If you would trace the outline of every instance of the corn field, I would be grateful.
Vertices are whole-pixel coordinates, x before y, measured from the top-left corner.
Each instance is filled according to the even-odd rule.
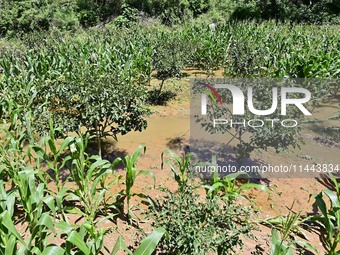
[[[111,161],[102,159],[100,141],[106,137],[116,138],[118,134],[124,135],[131,131],[142,131],[148,126],[145,117],[151,113],[146,100],[150,83],[155,73],[164,78],[181,77],[181,71],[187,68],[197,68],[211,75],[217,70],[224,70],[224,77],[245,77],[340,78],[340,46],[339,27],[327,25],[319,26],[245,22],[219,25],[214,32],[205,27],[193,26],[182,28],[137,27],[116,29],[106,28],[69,33],[53,32],[44,38],[38,34],[24,35],[20,41],[20,47],[16,44],[0,48],[0,111],[1,117],[0,137],[0,254],[10,255],[15,254],[116,254],[120,249],[132,255],[132,252],[119,237],[112,251],[105,248],[106,235],[110,230],[99,225],[106,220],[114,220],[120,214],[125,214],[130,225],[137,219],[132,210],[132,196],[145,201],[156,209],[157,205],[147,194],[133,193],[132,189],[141,174],[155,182],[153,172],[137,169],[137,160],[146,148],[140,146],[133,155]],[[314,196],[323,214],[317,219],[328,231],[326,235],[329,254],[338,254],[340,216],[338,192],[327,191]],[[208,201],[222,193],[227,207],[237,204],[235,197],[246,189],[255,187],[266,190],[261,186],[236,187],[236,177],[225,180],[214,178],[208,186],[200,186],[207,194]],[[190,159],[177,157],[170,153],[176,164],[170,164],[180,192],[185,193],[190,185],[188,173]],[[170,238],[161,224],[143,239],[133,254],[151,254],[162,239]],[[275,249],[271,254],[294,254],[281,252],[289,246],[282,246],[283,240],[274,230],[273,241]],[[97,155],[92,155],[86,150],[93,139],[99,143]],[[119,183],[125,186],[122,192],[113,193],[109,190]],[[81,223],[71,222],[70,217],[73,213],[82,218]],[[69,174],[66,179],[61,179],[61,171],[68,168]],[[327,196],[331,202],[329,210],[323,200]],[[125,172],[116,171],[121,162]],[[17,225],[25,226],[25,231],[19,232]],[[324,89],[315,87],[314,92]]]

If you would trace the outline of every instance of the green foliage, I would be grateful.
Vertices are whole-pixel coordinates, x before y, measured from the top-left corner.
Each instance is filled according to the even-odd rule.
[[[339,39],[333,36],[336,27],[328,26],[322,27],[327,35],[327,39],[319,34],[320,28],[319,26],[296,25],[292,27],[288,25],[277,25],[273,22],[258,24],[252,23],[241,23],[237,25],[228,25],[221,30],[229,31],[231,37],[230,44],[225,67],[225,75],[236,77],[297,77],[301,78],[306,77],[320,78],[331,77],[337,77],[339,73],[332,55],[337,54],[332,45],[339,45]],[[315,45],[315,47],[310,47],[307,45]],[[331,49],[330,53],[325,49]]]
[[[244,197],[243,192],[253,188],[264,191],[268,191],[266,186],[258,184],[252,183],[244,183],[240,184],[237,182],[237,178],[245,178],[243,173],[238,173],[230,174],[222,178],[218,175],[217,171],[210,175],[209,183],[204,185],[200,186],[200,188],[204,188],[206,192],[206,198],[211,199],[217,196],[219,196],[225,199],[230,203],[235,202],[237,198]],[[216,165],[216,160],[215,163]]]
[[[322,226],[325,231],[325,244],[328,250],[328,255],[335,255],[340,253],[339,247],[340,239],[339,231],[340,221],[340,186],[338,181],[335,177],[331,175],[330,177],[334,185],[334,191],[330,190],[324,190],[318,194],[314,195],[315,200],[315,204],[321,212],[321,216],[316,221]],[[330,201],[330,206],[328,207],[324,198],[324,197],[328,197]]]
[[[68,30],[77,27],[78,21],[75,11],[76,8],[75,1],[65,0],[50,0],[46,1],[42,0],[34,1],[17,1],[1,0],[0,3],[0,34],[5,34],[9,33],[13,35],[18,32],[28,32],[38,30],[46,30],[50,28],[58,28]]]
[[[85,152],[89,137],[66,137],[58,146],[55,135],[56,131],[51,121],[49,136],[41,138],[41,147],[27,134],[32,134],[26,116],[21,119],[16,117],[21,116],[20,109],[14,109],[6,107],[7,112],[11,117],[12,125],[3,124],[1,128],[1,134],[4,138],[0,144],[0,196],[0,254],[18,254],[100,254],[107,249],[104,245],[104,237],[110,229],[101,227],[101,223],[105,220],[111,220],[118,213],[120,193],[112,194],[110,188],[120,180],[121,176],[115,173],[113,169],[119,160],[115,160],[112,164],[98,156],[90,156]],[[152,254],[165,232],[162,228],[158,228],[148,237],[143,241],[134,254]],[[129,176],[134,173],[134,165],[143,147],[136,151],[130,159],[127,155],[126,159]],[[49,178],[57,183],[57,192],[50,188],[42,160],[54,173],[56,178]],[[81,225],[70,224],[70,214],[79,214],[84,220]],[[59,183],[60,173],[66,166],[71,174],[63,182]],[[16,227],[19,220],[27,225],[27,229],[21,234]],[[131,182],[127,193],[130,197],[135,194],[130,191],[136,176],[134,175]],[[66,187],[66,180],[72,180],[75,184],[72,188]],[[61,247],[54,245],[55,237],[62,241]],[[35,164],[36,168],[26,165],[27,159]],[[140,170],[139,174],[146,174],[155,177],[149,172]],[[69,150],[68,156],[63,155]],[[137,195],[145,197],[142,193]],[[112,254],[117,254],[113,249]]]
[[[136,251],[133,253],[128,249],[122,240],[121,236],[120,235],[111,253],[111,255],[117,254],[121,249],[128,253],[130,255],[149,255],[153,254],[156,249],[157,246],[164,234],[167,234],[164,228],[160,227],[154,230],[154,231],[141,241],[141,243],[139,247],[137,247]]]
[[[252,228],[249,222],[250,210],[246,207],[233,204],[226,204],[224,200],[219,197],[215,197],[204,201],[193,191],[192,187],[188,186],[183,190],[176,193],[168,192],[164,200],[154,206],[159,209],[153,212],[156,226],[164,227],[169,235],[161,243],[163,249],[172,254],[206,254],[212,251],[221,254],[229,254],[238,247],[242,247],[241,235],[247,236]]]
[[[130,158],[130,156],[126,156],[123,161],[123,163],[125,167],[126,172],[125,185],[125,190],[122,192],[125,197],[127,201],[127,213],[129,220],[131,217],[131,212],[130,201],[133,196],[138,196],[142,198],[148,197],[144,194],[140,193],[140,194],[132,192],[132,188],[134,185],[136,178],[140,175],[144,175],[152,177],[155,185],[155,177],[153,173],[149,171],[143,170],[137,171],[136,167],[137,161],[143,150],[145,154],[146,148],[143,144],[137,148],[137,149],[133,154]],[[119,162],[123,160],[120,158],[116,158],[115,163]]]
[[[129,6],[125,4],[123,4],[121,8],[122,10],[122,14],[116,18],[114,19],[113,24],[117,27],[129,27],[134,24],[138,21],[138,10]]]
[[[132,196],[137,195],[145,199],[147,195],[133,193],[139,173],[154,177],[150,172],[137,170],[137,159],[145,148],[140,146],[133,155],[122,160],[126,168],[125,189],[113,195],[110,190],[122,177],[113,170],[119,159],[111,163],[98,156],[91,156],[86,151],[89,138],[96,138],[99,142],[98,151],[100,155],[100,140],[108,135],[113,137],[134,130],[141,130],[147,126],[144,117],[148,112],[145,102],[152,71],[162,80],[174,77],[179,77],[183,68],[195,67],[211,73],[218,68],[224,68],[226,76],[239,77],[311,77],[324,78],[339,77],[339,46],[338,27],[277,24],[270,22],[258,23],[218,24],[217,30],[213,32],[202,26],[192,26],[176,29],[132,26],[128,29],[103,28],[69,33],[54,31],[49,34],[32,33],[25,35],[9,48],[6,41],[2,41],[0,60],[0,113],[1,117],[0,166],[0,254],[100,254],[104,248],[104,239],[108,230],[100,227],[103,220],[112,220],[121,210],[121,197],[126,198],[128,213],[130,218]],[[241,196],[242,191],[256,186],[252,184],[237,185],[236,176],[221,179],[215,175],[205,187],[206,199],[199,198],[191,186],[190,154],[179,157],[170,152],[166,152],[172,159],[163,160],[170,166],[179,190],[154,206],[155,226],[163,226],[168,232],[161,244],[170,252],[205,254],[211,250],[224,255],[241,244],[240,235],[249,233],[251,227],[249,223],[250,211],[237,205],[236,198]],[[1,9],[1,33],[42,29],[49,29],[52,25],[61,28],[73,28],[73,14],[68,15],[69,20],[62,16],[62,9],[51,14],[49,10],[55,2],[44,1],[39,8],[29,7],[41,2],[16,1],[12,2],[0,2],[7,8]],[[328,231],[325,235],[329,251],[335,251],[338,243],[338,207],[339,193],[338,188],[336,192],[324,191],[315,197],[322,214],[317,221]],[[254,133],[249,143],[241,143],[237,149],[241,157],[246,157],[255,148],[266,149],[271,146],[278,150],[297,144],[295,130],[282,136],[282,129],[273,134],[264,128],[263,132]],[[191,8],[195,13],[205,12],[209,5],[207,1],[169,1],[159,3],[159,10],[170,23],[182,20],[191,15]],[[109,16],[108,8],[116,2],[106,1],[77,1],[83,4],[81,24],[93,24]],[[149,248],[151,253],[164,234],[163,229],[158,229],[137,251]],[[273,231],[273,244],[281,250],[283,242],[288,247],[291,241]],[[81,225],[70,224],[70,213],[85,217]],[[24,237],[16,228],[19,218],[28,226]],[[321,100],[323,83],[309,89]],[[67,137],[69,131],[79,132],[79,137]],[[331,208],[326,207],[324,202],[326,195],[331,201]],[[55,237],[62,241],[62,246],[53,245]],[[69,171],[69,176],[62,180],[62,173],[65,169]],[[55,182],[56,190],[50,190],[49,182]],[[125,247],[119,238],[117,244],[118,249]],[[115,12],[120,13],[121,4],[117,4]],[[66,184],[72,180],[75,186],[70,187]],[[142,6],[153,6],[144,0]],[[271,95],[264,87],[263,95]],[[265,101],[258,106],[268,107]],[[52,176],[45,173],[48,168]],[[100,5],[100,10],[94,10]]]
[[[193,174],[190,163],[191,159],[191,154],[186,154],[188,155],[183,154],[180,158],[177,154],[170,150],[166,150],[162,155],[162,169],[165,162],[170,168],[174,175],[174,178],[178,185],[179,191],[182,192],[188,187],[191,179],[192,179],[193,175]],[[164,155],[168,155],[169,157],[164,160]]]
[[[182,45],[180,40],[177,40],[174,34],[164,33],[159,34],[159,41],[154,47],[152,58],[153,62],[153,66],[156,72],[156,78],[162,81],[159,90],[159,94],[161,94],[164,83],[165,80],[171,78],[177,78],[181,76],[181,72],[184,66],[185,52],[184,50],[185,48],[183,44]]]
[[[141,241],[141,243],[134,253],[134,255],[152,255],[155,250],[162,237],[165,235],[163,234],[167,234],[165,229],[161,227],[157,228],[156,228],[151,234]]]
[[[163,162],[168,164],[178,185],[178,191],[174,193],[165,188],[165,198],[152,204],[152,212],[156,227],[160,226],[166,229],[168,236],[162,241],[162,246],[168,253],[175,254],[206,254],[212,251],[222,254],[230,254],[231,251],[235,251],[236,247],[242,248],[243,244],[241,238],[242,235],[249,237],[249,233],[253,227],[250,222],[251,208],[246,206],[241,206],[237,204],[236,198],[242,197],[243,191],[253,188],[258,188],[262,190],[267,190],[264,186],[250,183],[239,185],[236,184],[237,175],[227,177],[222,180],[216,176],[211,178],[211,185],[201,185],[194,188],[194,178],[192,170],[190,166],[191,154],[179,156],[167,149],[162,155]],[[206,190],[206,198],[204,199],[195,191],[202,188]],[[169,157],[163,160],[165,154]]]
[[[281,240],[278,231],[274,228],[272,228],[272,230],[271,235],[272,233],[271,248],[270,255],[292,255],[296,254],[294,252],[293,245],[295,245],[305,248],[303,249],[308,249],[317,252],[317,250],[311,245],[308,242],[296,240],[291,240],[287,242],[286,243],[286,238],[285,240],[283,236]]]
[[[70,172],[70,176],[77,186],[72,192],[77,200],[81,203],[83,209],[79,212],[90,222],[92,222],[98,217],[98,213],[102,212],[101,208],[104,207],[116,208],[115,203],[116,196],[109,193],[109,190],[120,178],[119,174],[109,182],[106,181],[108,177],[113,174],[113,168],[115,164],[111,165],[109,161],[101,159],[101,156],[88,156],[86,152],[85,153],[87,140],[77,137],[74,141],[70,148],[72,155],[68,156],[65,160],[71,160],[71,165],[69,168]],[[115,215],[107,214],[106,218],[111,218]],[[113,200],[112,204],[108,205],[108,201]]]
[[[298,77],[335,78],[339,77],[339,40],[336,27],[330,26],[322,27],[301,25],[291,27],[285,24],[277,25],[272,22],[258,23],[219,24],[216,32],[209,31],[207,27],[193,26],[183,29],[172,30],[164,28],[158,30],[152,27],[134,27],[129,30],[100,29],[89,32],[68,35],[55,32],[44,39],[40,36],[34,35],[25,37],[23,43],[27,44],[27,50],[17,52],[6,48],[0,58],[1,75],[0,80],[1,96],[6,99],[13,100],[20,106],[33,113],[34,119],[32,128],[44,135],[50,130],[48,120],[51,116],[60,136],[71,131],[81,133],[83,126],[98,143],[98,151],[101,155],[101,139],[110,136],[116,138],[117,134],[125,134],[133,130],[141,131],[147,126],[144,118],[149,112],[145,105],[146,101],[161,102],[168,94],[162,92],[164,81],[169,78],[180,77],[183,68],[195,67],[211,73],[217,68],[224,68],[225,76],[240,77]],[[265,149],[272,146],[279,151],[297,143],[296,128],[282,136],[281,129],[274,133],[267,129],[261,129],[261,132],[254,132],[250,143],[242,143],[236,148],[240,159],[246,157],[255,148]],[[162,81],[158,92],[147,92],[147,86],[150,82],[152,70],[156,72],[156,77]],[[314,103],[322,99],[323,90],[328,89],[321,83],[310,89],[316,97]]]
[[[150,112],[145,106],[145,101],[147,94],[145,85],[150,75],[151,56],[144,55],[145,49],[140,47],[136,41],[126,48],[124,42],[112,44],[112,39],[105,38],[104,43],[97,38],[87,38],[90,40],[82,40],[82,38],[72,39],[66,44],[53,38],[46,41],[46,48],[37,55],[37,51],[33,50],[29,52],[22,58],[11,61],[14,56],[10,53],[4,55],[1,64],[5,76],[1,78],[0,85],[3,89],[5,97],[12,99],[33,112],[35,129],[41,133],[47,133],[49,124],[46,120],[52,117],[55,125],[63,134],[72,131],[80,132],[80,128],[85,126],[89,134],[97,139],[99,155],[101,149],[100,140],[106,136],[111,136],[115,138],[117,134],[125,134],[132,130],[139,131],[146,127],[144,116]],[[103,45],[98,49],[98,43]]]
[[[293,213],[291,210],[288,215],[285,217],[282,216],[264,219],[261,223],[266,225],[272,227],[271,251],[270,252],[271,255],[294,255],[294,246],[301,247],[306,250],[311,250],[315,252],[319,252],[310,243],[297,239],[297,236],[302,236],[307,239],[301,229],[302,229],[303,225],[307,225],[307,221],[312,219],[312,217],[307,217],[301,220],[301,213]]]

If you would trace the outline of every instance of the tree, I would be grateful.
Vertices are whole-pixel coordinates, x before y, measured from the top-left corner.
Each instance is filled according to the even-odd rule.
[[[40,114],[41,117],[48,115],[52,117],[56,126],[65,132],[74,131],[80,133],[82,127],[86,127],[86,133],[90,133],[97,141],[99,155],[101,155],[101,139],[110,136],[117,140],[117,134],[124,135],[131,131],[141,131],[146,128],[147,123],[144,117],[149,113],[149,109],[144,105],[146,94],[145,86],[141,84],[133,84],[131,77],[126,76],[122,80],[120,76],[112,74],[101,75],[94,72],[87,73],[88,70],[83,70],[83,73],[75,79],[58,82],[54,81],[52,84],[48,84],[41,89],[39,93],[41,97],[45,97],[48,105],[47,112]]]

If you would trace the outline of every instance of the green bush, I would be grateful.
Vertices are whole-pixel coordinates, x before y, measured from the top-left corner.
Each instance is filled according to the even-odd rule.
[[[167,231],[168,235],[161,243],[163,249],[170,254],[207,254],[212,251],[221,254],[228,254],[238,248],[243,247],[241,236],[249,236],[252,226],[249,222],[251,210],[246,207],[234,204],[229,204],[218,196],[202,201],[199,195],[195,194],[192,187],[188,186],[182,191],[177,193],[170,193],[160,202],[155,206],[159,209],[153,211],[155,222],[155,226],[162,227]]]
[[[59,28],[67,30],[78,26],[78,19],[76,13],[75,14],[76,6],[75,1],[69,0],[51,0],[45,1],[41,0],[33,1],[16,1],[2,0],[0,3],[0,34],[4,35],[9,34],[13,35],[19,32],[29,32],[39,30],[47,30],[50,28]]]
[[[118,27],[128,27],[137,22],[138,20],[138,10],[129,6],[124,4],[122,7],[122,14],[116,18],[113,22],[114,25]]]

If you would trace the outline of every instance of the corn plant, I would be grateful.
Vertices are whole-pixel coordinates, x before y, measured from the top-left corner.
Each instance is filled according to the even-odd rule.
[[[306,249],[313,250],[311,251],[318,252],[317,249],[307,242],[299,240],[291,239],[290,239],[292,228],[290,227],[294,226],[296,221],[298,220],[299,214],[294,214],[292,213],[288,215],[288,216],[282,223],[281,235],[279,235],[279,233],[277,229],[276,228],[272,228],[271,235],[272,233],[271,246],[270,255],[293,255],[295,254],[294,249],[293,247],[297,245]]]
[[[303,226],[308,227],[307,223],[315,218],[312,216],[301,218],[301,212],[295,213],[292,211],[295,201],[294,201],[287,216],[270,217],[258,222],[266,226],[271,227],[272,238],[271,239],[271,255],[289,255],[294,254],[294,248],[297,246],[314,251],[314,252],[318,252],[316,248],[309,243],[305,241],[299,240],[295,237],[302,236],[306,240],[308,240],[303,231]]]
[[[246,191],[253,188],[264,191],[268,191],[267,186],[254,183],[244,183],[242,184],[237,181],[238,178],[244,178],[243,173],[234,173],[226,176],[222,178],[217,175],[213,175],[210,179],[210,183],[207,185],[201,185],[200,188],[204,188],[206,192],[206,198],[210,199],[217,195],[227,199],[229,203],[233,201],[237,198],[243,197],[248,198],[244,193]]]
[[[7,191],[5,196],[9,199],[8,210],[1,213],[1,239],[5,240],[9,237],[10,246],[6,254],[26,254],[28,253],[41,254],[50,243],[51,239],[55,234],[55,223],[50,215],[49,210],[55,215],[54,199],[48,195],[45,184],[43,183],[39,183],[39,179],[37,176],[37,171],[30,167],[27,167],[23,170],[18,172],[17,178],[13,180],[16,188],[14,189],[16,196],[15,200],[11,199],[12,190]],[[20,233],[16,230],[13,211],[9,206],[13,205],[14,201],[22,206],[25,215],[24,220],[28,224],[26,232],[28,234],[26,239],[23,238]],[[4,191],[2,188],[2,192],[4,195]]]
[[[19,239],[23,242],[21,235],[15,230],[15,226],[12,220],[13,215],[15,211],[15,207],[17,192],[16,190],[11,190],[7,191],[5,188],[5,182],[2,180],[0,180],[0,198],[1,196],[0,203],[0,254],[6,254],[5,251],[9,254],[13,254],[17,249],[17,239]]]
[[[82,203],[83,209],[80,213],[87,218],[88,222],[93,222],[96,218],[106,200],[105,196],[109,194],[109,188],[121,178],[118,174],[111,182],[107,182],[107,177],[113,174],[113,168],[117,161],[115,161],[113,165],[108,161],[102,159],[99,155],[90,156],[85,152],[89,136],[88,134],[85,138],[80,137],[76,137],[70,147],[71,152],[72,154],[65,159],[71,161],[70,172],[70,176],[77,186],[78,187],[72,190],[72,194]],[[111,218],[115,215],[109,214],[105,217]],[[114,202],[110,205],[115,208]]]
[[[130,201],[133,196],[137,196],[143,198],[147,198],[146,194],[132,192],[132,189],[138,176],[143,175],[150,176],[153,180],[155,186],[155,178],[154,174],[150,171],[144,170],[137,171],[136,165],[139,158],[142,152],[145,153],[146,149],[145,145],[140,145],[132,155],[133,156],[126,156],[123,161],[120,157],[115,160],[116,163],[121,162],[124,164],[126,173],[125,178],[125,190],[121,192],[124,196],[126,198],[127,206],[127,215],[130,220],[131,218],[131,210]]]
[[[37,154],[36,161],[38,168],[40,165],[40,160],[44,160],[46,163],[48,168],[53,171],[55,183],[56,183],[57,191],[58,192],[61,190],[62,186],[60,182],[60,174],[61,170],[65,167],[67,160],[63,160],[62,155],[69,147],[74,142],[75,138],[70,136],[66,137],[62,142],[59,149],[57,146],[57,141],[55,136],[57,132],[61,134],[60,129],[55,129],[53,125],[53,121],[50,119],[50,125],[49,136],[44,136],[41,140],[41,146],[32,146],[32,148]],[[48,153],[46,149],[42,148],[48,146],[50,153]],[[52,154],[52,160],[50,155],[48,154]]]
[[[165,162],[170,168],[174,175],[174,178],[178,185],[179,189],[180,192],[184,192],[185,188],[188,186],[189,182],[193,176],[193,175],[190,163],[191,159],[191,154],[183,154],[180,158],[177,154],[170,150],[165,150],[167,151],[163,152],[161,156],[162,160],[162,170]],[[169,155],[167,156],[169,157],[164,159],[165,155]]]
[[[0,128],[0,131],[3,136],[0,146],[1,161],[0,161],[3,174],[7,175],[12,179],[16,178],[17,172],[22,169],[26,166],[27,162],[31,162],[32,158],[31,151],[27,149],[27,145],[32,145],[34,142],[34,137],[31,124],[31,114],[32,113],[28,112],[24,114],[21,108],[15,104],[7,108],[7,112],[10,122],[8,125],[6,121]]]
[[[313,195],[315,199],[315,204],[321,212],[323,214],[316,220],[325,230],[325,243],[328,250],[328,255],[333,255],[340,254],[339,244],[340,242],[340,235],[339,231],[340,223],[340,187],[339,183],[335,177],[331,174],[331,179],[334,185],[335,191],[332,191],[328,189],[322,191],[318,194]],[[330,207],[328,208],[325,201],[324,197],[328,197],[330,201]]]

